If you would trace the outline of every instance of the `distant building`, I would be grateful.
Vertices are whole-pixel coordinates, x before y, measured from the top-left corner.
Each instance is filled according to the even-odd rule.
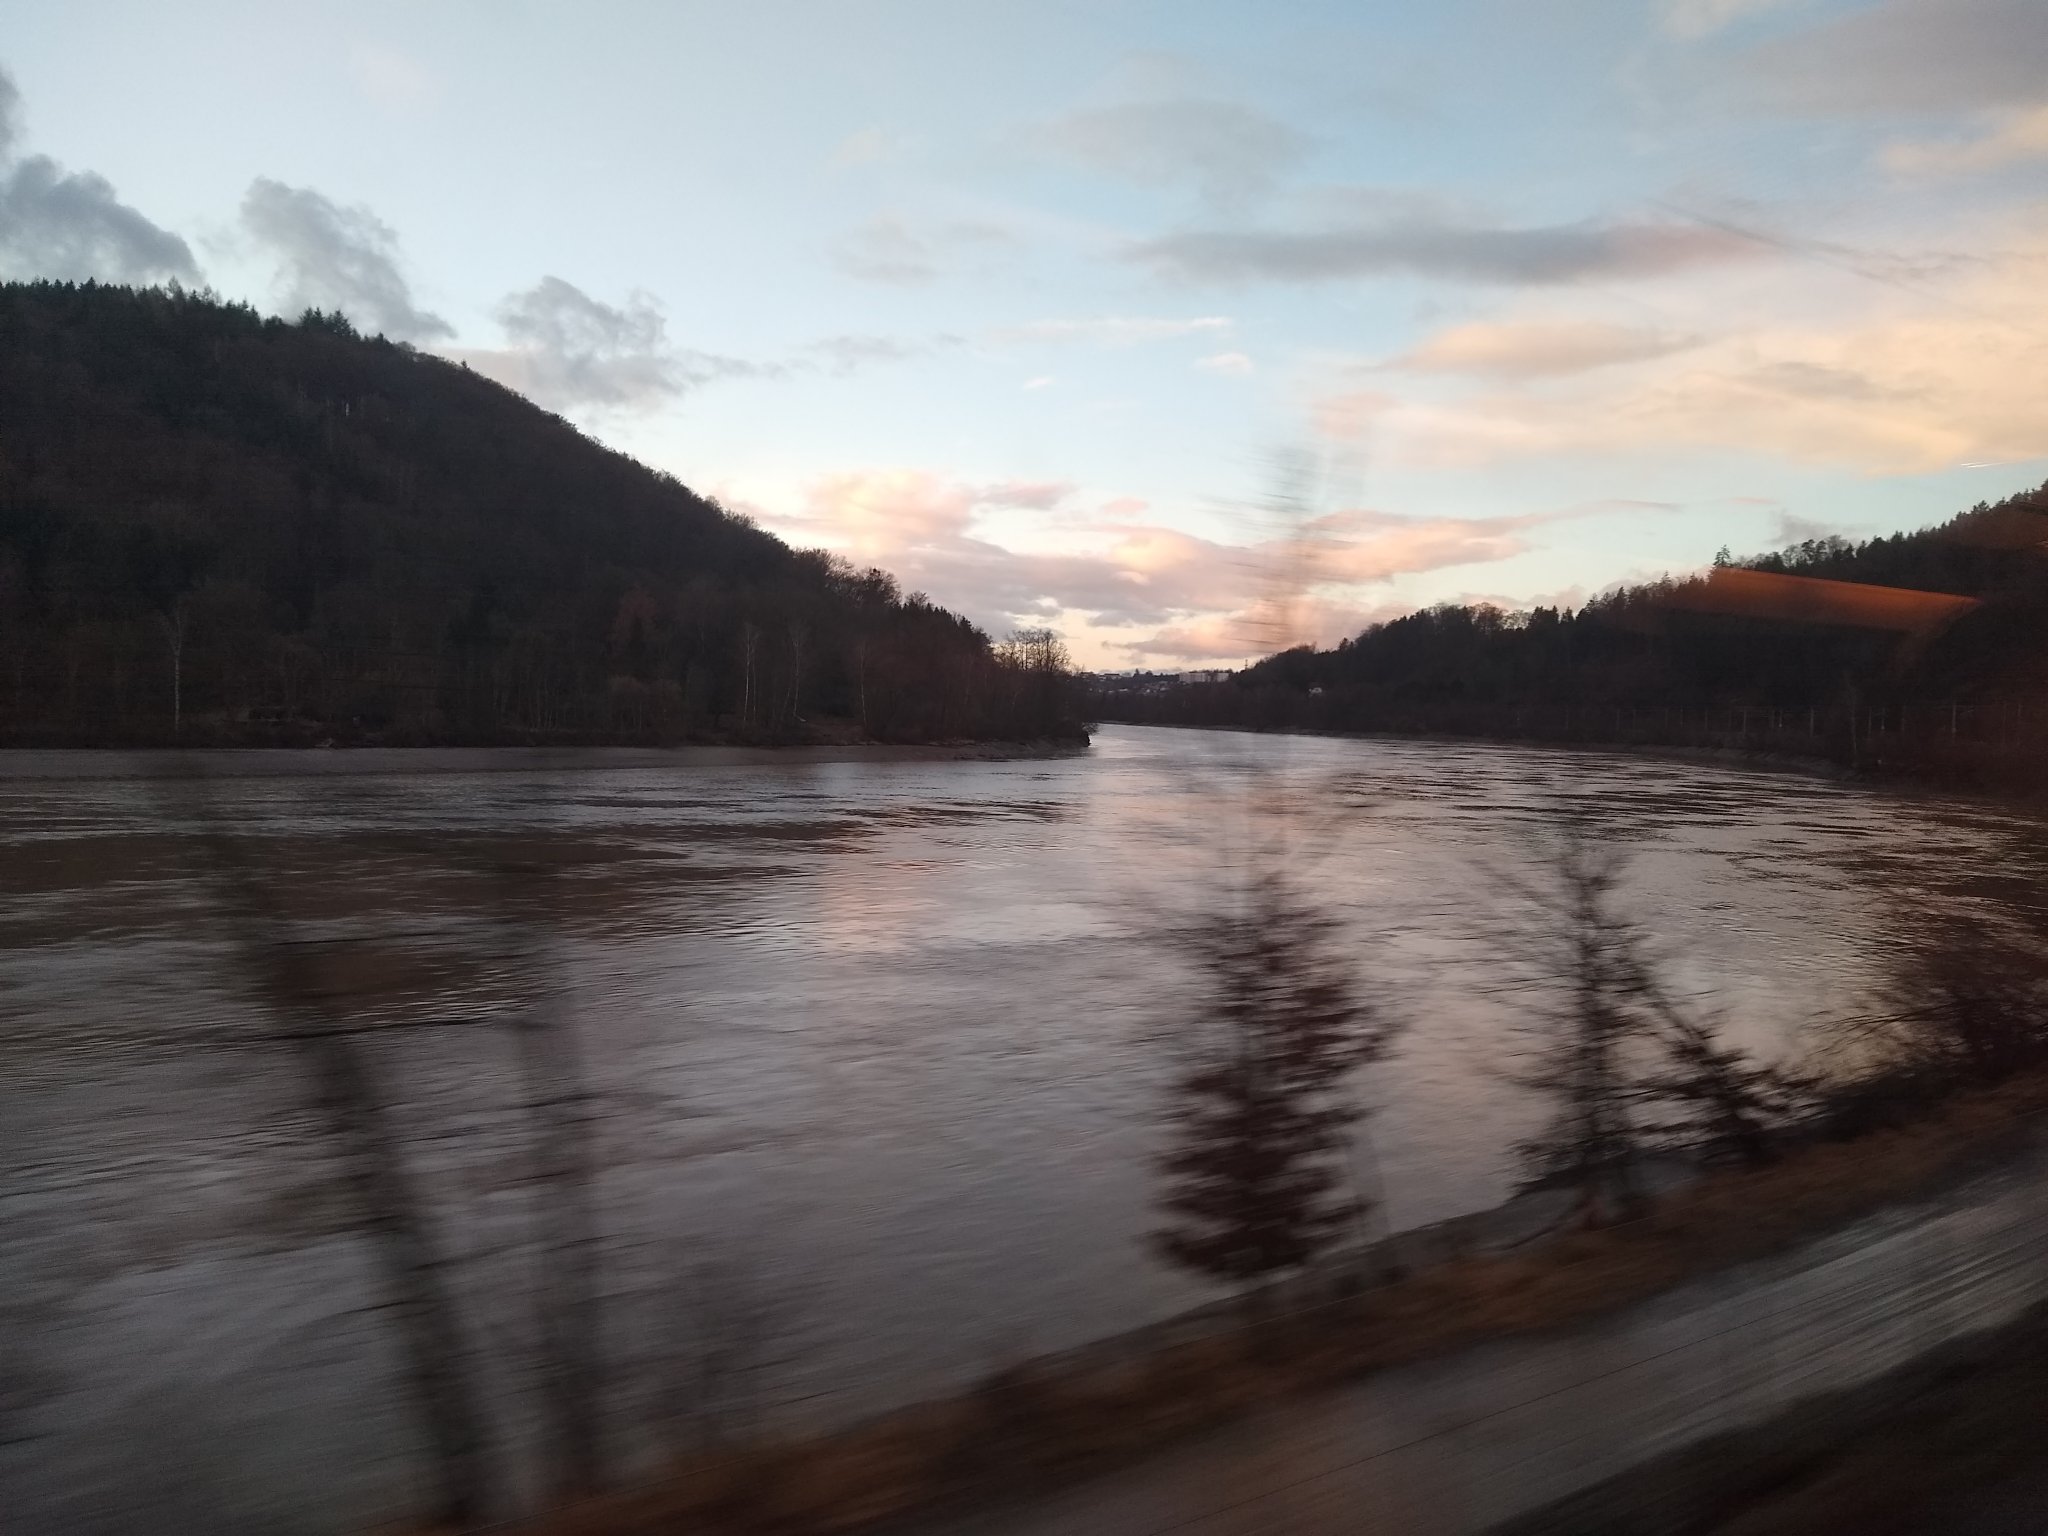
[[[1098,690],[1105,694],[1157,695],[1179,686],[1191,684],[1210,684],[1226,682],[1236,676],[1235,669],[1202,669],[1180,672],[1155,672],[1135,669],[1127,671],[1094,673],[1092,678]]]

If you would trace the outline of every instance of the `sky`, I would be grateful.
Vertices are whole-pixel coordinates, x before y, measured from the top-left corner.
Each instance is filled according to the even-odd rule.
[[[2048,14],[2045,0],[1267,0],[659,0],[259,3],[14,0],[0,29],[0,276],[185,283],[291,316],[312,305],[477,368],[788,539],[881,566],[996,634],[1049,623],[1095,668],[1225,666],[1442,601],[1575,604],[1610,586],[1803,539],[1919,527],[2048,479]]]

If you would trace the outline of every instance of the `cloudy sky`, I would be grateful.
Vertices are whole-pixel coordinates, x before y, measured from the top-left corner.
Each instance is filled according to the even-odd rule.
[[[1279,637],[1333,638],[1375,617],[1446,599],[1572,602],[1615,582],[1813,535],[1913,527],[2048,478],[2048,13],[2044,0],[1289,0],[713,0],[297,4],[17,0],[0,41],[0,274],[200,283],[285,314],[315,304],[479,368],[791,538],[883,565],[995,631],[1050,620],[1097,666],[1241,660]]]

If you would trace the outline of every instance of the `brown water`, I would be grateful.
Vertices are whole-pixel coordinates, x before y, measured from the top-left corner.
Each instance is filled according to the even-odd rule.
[[[1520,994],[1494,928],[1534,830],[1568,807],[1634,850],[1631,900],[1681,982],[1759,1049],[1796,1053],[1813,1018],[1850,1008],[1880,979],[1896,919],[1929,890],[2016,901],[2041,885],[2035,825],[1982,806],[1725,767],[1477,745],[1258,738],[1111,727],[1086,755],[1048,761],[672,763],[656,755],[457,753],[238,754],[216,763],[211,802],[365,1024],[400,1024],[375,1036],[447,1239],[503,1443],[517,1447],[530,1417],[531,1275],[516,1087],[501,1007],[524,983],[507,961],[504,894],[484,871],[508,851],[547,862],[550,943],[587,1055],[598,1118],[599,1206],[615,1433],[644,1457],[673,1413],[693,1306],[759,1314],[776,1343],[745,1395],[782,1418],[824,1420],[949,1387],[994,1365],[1143,1322],[1200,1295],[1147,1255],[1149,1168],[1169,1062],[1158,1036],[1184,1013],[1191,980],[1161,936],[1203,904],[1275,799],[1292,800],[1295,876],[1354,929],[1366,987],[1410,1023],[1398,1052],[1366,1083],[1386,1223],[1398,1228],[1496,1204],[1513,1188],[1512,1146],[1536,1115],[1508,1077]],[[333,1184],[299,1058],[273,1039],[213,894],[197,801],[154,759],[18,753],[0,763],[0,1165],[0,1509],[32,1511],[31,1531],[344,1530],[415,1506],[418,1451],[363,1251]]]

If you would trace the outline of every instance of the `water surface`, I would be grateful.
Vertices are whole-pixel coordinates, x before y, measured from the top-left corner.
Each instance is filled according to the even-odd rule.
[[[2040,886],[2034,824],[1979,804],[1714,765],[1470,744],[1270,738],[1109,727],[1085,756],[1015,762],[819,761],[704,767],[594,754],[227,754],[202,795],[164,759],[16,753],[0,765],[0,992],[8,1070],[0,1087],[1,1507],[40,1510],[52,1530],[338,1530],[404,1511],[417,1496],[417,1452],[364,1253],[334,1183],[302,1063],[259,1002],[205,836],[226,831],[375,1045],[456,1263],[467,1327],[509,1442],[530,1416],[531,1188],[505,1012],[529,992],[537,933],[579,1029],[596,1110],[614,1423],[639,1455],[685,1410],[691,1316],[753,1308],[780,1341],[748,1394],[782,1416],[829,1419],[948,1387],[998,1364],[1143,1322],[1202,1294],[1150,1258],[1148,1197],[1173,1033],[1194,993],[1184,959],[1166,940],[1271,833],[1259,807],[1293,806],[1285,855],[1299,884],[1345,925],[1365,992],[1407,1024],[1399,1049],[1366,1081],[1383,1221],[1396,1229],[1496,1204],[1514,1187],[1513,1147],[1539,1113],[1510,1079],[1526,999],[1498,935],[1542,830],[1569,812],[1631,851],[1630,909],[1659,936],[1675,980],[1760,1051],[1800,1053],[1815,1019],[1853,1007],[1881,980],[1901,919],[1931,895],[2014,902]],[[512,891],[493,870],[513,855],[553,874]]]

